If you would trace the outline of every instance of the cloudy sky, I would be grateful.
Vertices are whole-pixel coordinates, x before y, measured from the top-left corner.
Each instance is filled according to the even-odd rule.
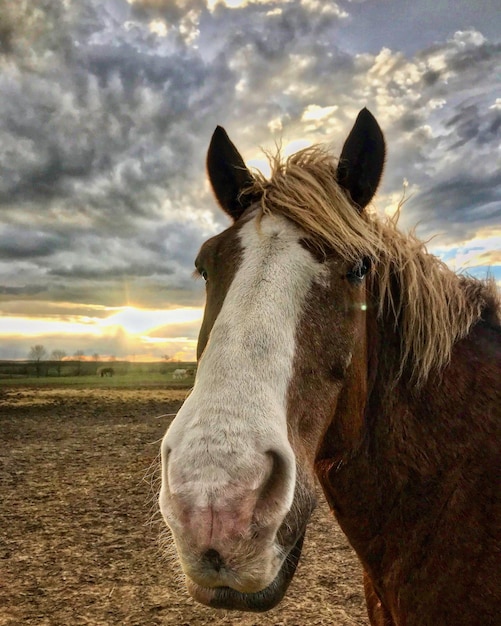
[[[394,209],[405,188],[408,197],[401,223],[405,230],[418,224],[418,233],[426,238],[436,235],[428,247],[457,270],[483,276],[488,268],[501,283],[501,14],[497,0],[138,0],[0,0],[0,359],[26,358],[31,345],[42,344],[48,349],[142,359],[163,357],[193,358],[203,302],[204,285],[191,279],[193,260],[203,239],[223,229],[227,222],[213,201],[205,177],[205,153],[215,125],[223,125],[250,165],[265,168],[261,148],[272,149],[279,139],[287,153],[315,142],[328,142],[337,154],[360,108],[366,106],[375,114],[387,137],[388,155],[384,181],[375,205],[382,212]]]

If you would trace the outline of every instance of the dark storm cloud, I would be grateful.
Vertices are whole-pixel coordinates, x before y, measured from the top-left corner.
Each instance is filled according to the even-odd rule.
[[[342,86],[348,74],[354,70],[353,58],[339,50],[331,29],[341,21],[337,14],[312,10],[300,3],[273,3],[269,6],[252,5],[239,12],[221,8],[214,13],[212,28],[215,33],[220,27],[218,20],[225,18],[229,33],[225,46],[225,53],[229,61],[238,69],[240,93],[235,114],[241,115],[248,125],[263,128],[261,120],[268,120],[278,114],[283,118],[284,127],[291,126],[300,119],[305,106],[311,102],[323,106],[332,101],[334,89],[329,89],[329,84],[337,77],[337,91]],[[281,12],[267,16],[265,12],[280,6]]]
[[[48,273],[55,276],[99,280],[107,280],[115,278],[122,278],[132,276],[139,278],[148,277],[159,274],[166,275],[171,275],[175,272],[167,267],[160,267],[152,263],[141,265],[137,263],[133,264],[126,264],[114,267],[109,262],[106,266],[95,268],[88,268],[79,266],[59,269],[55,268],[51,269]]]
[[[12,296],[16,297],[37,296],[44,293],[46,291],[45,288],[39,285],[25,285],[21,287],[14,287],[2,285],[0,283],[0,301],[2,298],[2,296],[7,296],[10,300]]]
[[[188,3],[187,10],[199,10],[198,22],[199,36],[196,44],[204,51],[204,57],[213,69],[211,77],[219,83],[219,93],[225,94],[224,102],[213,103],[208,112],[215,125],[223,122],[238,129],[245,135],[251,126],[254,141],[269,140],[267,124],[273,117],[282,116],[286,124],[292,124],[299,119],[306,104],[310,103],[313,96],[319,105],[333,96],[325,88],[336,73],[338,77],[338,86],[343,82],[340,77],[354,70],[353,58],[338,48],[331,29],[342,22],[334,2],[327,8],[324,3],[277,2],[250,4],[237,10],[218,3],[212,12],[202,8],[205,3]],[[137,2],[144,14],[165,19],[169,24],[181,22],[184,14],[172,7],[172,2]],[[231,92],[219,80],[231,72]],[[296,87],[294,94],[290,93],[291,87]],[[303,85],[307,93],[301,94]]]
[[[420,51],[424,42],[428,45],[447,40],[455,31],[469,29],[481,31],[489,38],[499,37],[499,0],[482,0],[481,4],[468,0],[458,0],[435,2],[412,0],[387,0],[383,2],[375,0],[364,0],[360,2],[349,0],[341,0],[339,4],[349,12],[348,26],[337,33],[341,43],[353,52],[367,52],[376,53],[383,47],[403,51],[410,56]]]
[[[425,224],[423,228],[427,235],[436,230],[445,233],[442,238],[453,242],[455,237],[462,241],[472,237],[480,230],[492,228],[500,224],[501,204],[501,180],[494,156],[499,148],[501,121],[501,110],[496,104],[490,82],[501,59],[501,48],[486,41],[478,35],[464,33],[458,34],[441,49],[437,46],[429,53],[443,59],[443,77],[424,92],[425,96],[439,100],[443,98],[444,105],[423,123],[434,122],[435,129],[432,137],[425,138],[418,154],[416,177],[422,190],[410,203],[416,210],[416,219]]]
[[[181,2],[173,2],[170,0],[134,0],[133,5],[133,14],[142,19],[145,19],[152,16],[161,16],[166,18],[169,23],[177,22],[181,21],[185,14],[191,11],[204,11],[208,8],[205,0],[184,0]]]
[[[476,103],[471,104],[463,103],[457,109],[454,115],[445,122],[445,128],[452,129],[457,140],[450,146],[454,149],[462,146],[468,142],[473,141],[479,145],[490,144],[494,145],[499,142],[501,123],[501,109],[490,109],[486,111],[481,111]]]
[[[176,188],[194,178],[191,132],[198,130],[189,107],[190,101],[207,82],[210,72],[204,65],[198,53],[174,46],[170,51],[164,50],[168,43],[151,34],[146,24],[135,24],[128,30],[124,24],[112,19],[105,2],[101,16],[90,2],[84,2],[89,8],[87,19],[95,28],[82,29],[77,13],[68,28],[68,39],[71,45],[70,54],[53,57],[47,67],[38,62],[33,72],[19,73],[9,66],[2,77],[2,91],[8,96],[3,104],[1,131],[11,141],[1,160],[0,198],[4,203],[19,199],[38,199],[42,204],[72,197],[80,191],[85,202],[97,201],[100,205],[125,217],[140,206],[147,214],[149,201],[143,202],[143,191],[150,192],[152,186],[167,188],[176,180]],[[90,32],[86,39],[81,30]]]
[[[298,2],[287,3],[273,2],[265,5],[251,4],[243,10],[235,11],[218,5],[212,15],[212,27],[216,32],[224,23],[226,36],[225,50],[230,53],[249,44],[259,56],[270,62],[285,58],[291,51],[304,50],[311,51],[316,44],[325,45],[328,41],[332,41],[332,25],[339,23],[339,15],[335,12],[318,10]],[[208,13],[204,19],[209,20]]]
[[[431,186],[428,190],[421,193],[419,197],[420,210],[425,213],[431,210],[437,213],[438,219],[458,224],[463,229],[468,228],[469,224],[474,224],[475,228],[501,224],[501,172],[496,172],[481,179],[466,176],[461,178],[452,178]]]
[[[18,259],[34,259],[53,255],[58,249],[65,248],[67,244],[55,233],[39,231],[28,231],[24,229],[8,226],[0,230],[0,259],[9,259],[14,261]]]

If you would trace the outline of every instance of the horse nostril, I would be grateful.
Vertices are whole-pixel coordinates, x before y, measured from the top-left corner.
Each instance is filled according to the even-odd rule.
[[[209,549],[204,553],[203,557],[206,563],[217,572],[219,573],[224,566],[225,565],[224,560],[216,549]]]

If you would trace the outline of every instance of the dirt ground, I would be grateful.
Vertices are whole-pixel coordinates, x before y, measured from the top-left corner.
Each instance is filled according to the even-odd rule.
[[[158,452],[160,440],[185,393],[177,390],[11,389],[0,389],[0,572],[0,624],[12,626],[31,624],[39,626],[100,625],[157,625],[196,626],[210,624],[274,625],[278,626],[367,625],[359,563],[324,504],[319,507],[308,529],[301,562],[285,599],[277,608],[265,614],[219,612],[197,604],[188,596],[156,506],[155,495],[158,488]]]

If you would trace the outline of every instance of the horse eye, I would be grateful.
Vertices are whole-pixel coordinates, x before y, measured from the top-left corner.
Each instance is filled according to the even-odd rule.
[[[347,275],[348,280],[353,283],[358,283],[362,281],[365,276],[369,271],[371,266],[371,261],[368,257],[363,257]]]
[[[208,274],[206,270],[201,270],[200,273],[201,277],[206,281],[208,280]]]

